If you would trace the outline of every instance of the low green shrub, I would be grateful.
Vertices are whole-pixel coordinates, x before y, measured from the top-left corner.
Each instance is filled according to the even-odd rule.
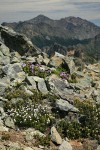
[[[38,134],[34,136],[35,140],[36,140],[35,145],[36,146],[40,145],[45,146],[50,146],[50,135],[42,136],[41,138]]]
[[[71,139],[88,138],[97,139],[100,143],[100,129],[99,131],[100,127],[100,106],[99,104],[95,104],[95,106],[92,102],[88,101],[84,101],[82,102],[78,100],[75,100],[75,105],[79,110],[80,111],[79,114],[79,122],[77,121],[69,122],[68,120],[62,119],[57,125],[58,131],[65,137],[67,137]]]
[[[23,71],[30,76],[38,76],[42,78],[45,78],[51,74],[51,70],[50,69],[44,70],[41,65],[37,64],[35,64],[35,65],[31,63],[26,62],[22,64]]]
[[[71,74],[70,78],[68,80],[69,83],[77,83],[76,74],[74,73],[72,74]]]
[[[6,112],[10,117],[11,115],[14,121],[16,126],[17,125],[19,127],[35,127],[33,128],[38,129],[42,132],[43,132],[50,126],[51,122],[51,115],[48,110],[47,107],[48,106],[43,106],[42,102],[43,98],[42,94],[40,92],[36,91],[34,91],[32,96],[29,96],[20,90],[20,91],[15,90],[15,91],[7,93],[7,96],[5,97],[9,98],[9,101],[5,104],[4,108]],[[13,98],[17,98],[19,97],[23,99],[23,102],[22,100],[15,103],[11,103],[10,100]]]
[[[10,135],[7,133],[3,133],[1,139],[4,141],[6,141],[10,139]]]

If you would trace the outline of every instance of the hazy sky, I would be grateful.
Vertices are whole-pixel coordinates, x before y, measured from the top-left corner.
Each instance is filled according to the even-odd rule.
[[[89,20],[100,26],[100,0],[0,0],[0,23],[4,22],[8,22],[21,21],[31,19],[35,17],[40,14],[46,15],[47,16],[53,19],[58,19],[70,16],[74,16]]]

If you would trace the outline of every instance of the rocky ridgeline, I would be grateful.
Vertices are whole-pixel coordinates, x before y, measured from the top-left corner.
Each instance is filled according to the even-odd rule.
[[[95,150],[99,150],[100,148],[98,144],[100,136],[99,135],[100,120],[99,116],[100,114],[99,110],[100,98],[100,64],[84,65],[83,70],[79,71],[80,67],[75,66],[74,59],[75,58],[71,57],[65,56],[56,52],[50,57],[32,44],[25,36],[19,34],[8,28],[0,26],[0,149],[5,150],[39,150],[43,149],[48,150],[85,150],[89,148]],[[82,139],[80,142],[74,139]],[[87,141],[86,138],[90,138]]]

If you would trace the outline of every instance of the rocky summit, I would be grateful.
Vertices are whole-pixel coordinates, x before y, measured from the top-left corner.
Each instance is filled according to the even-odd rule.
[[[38,48],[34,45],[32,43],[25,35],[17,33],[8,27],[0,26],[0,150],[85,150],[89,149],[94,150],[100,150],[100,82],[100,65],[99,61],[92,64],[88,63],[82,62],[69,53],[65,52],[66,48],[56,44],[55,46],[50,48],[49,52],[53,50],[52,56],[50,52],[49,55]],[[53,24],[51,25],[56,27],[57,21],[53,21],[48,18],[41,16],[27,22],[22,23],[22,26],[28,23],[31,27],[32,22],[36,27],[39,22],[43,28],[43,22],[41,22],[43,19],[46,25]],[[71,24],[71,27],[76,26],[77,31],[78,33],[78,28],[76,22],[77,18],[67,18],[59,21],[59,26],[64,25],[66,21],[68,26]],[[86,22],[86,26],[88,22],[79,19],[78,26]],[[99,35],[95,40],[98,44]],[[53,51],[54,48],[58,49],[59,46],[59,51]],[[61,49],[63,49],[64,53],[60,54]],[[90,24],[92,29],[95,25]],[[98,31],[99,27],[94,30]],[[95,33],[93,31],[93,36],[95,36]],[[80,34],[80,38],[84,38]],[[16,29],[18,24],[15,24]],[[31,30],[27,30],[26,29],[27,33]],[[88,36],[91,37],[92,33]]]

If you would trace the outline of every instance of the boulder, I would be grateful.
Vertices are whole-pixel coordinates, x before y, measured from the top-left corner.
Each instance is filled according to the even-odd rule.
[[[0,96],[2,96],[5,92],[5,90],[10,86],[8,84],[1,82],[0,83]]]
[[[97,150],[100,150],[100,144],[97,148]]]
[[[10,63],[10,52],[8,47],[1,42],[0,43],[0,65],[5,65]]]
[[[3,126],[0,125],[0,132],[8,132],[9,130],[7,127]]]
[[[63,80],[56,75],[54,74],[52,75],[47,79],[47,84],[50,91],[51,89],[52,93],[53,93],[58,96],[59,96],[63,99],[65,99],[69,101],[73,101],[75,93],[74,92],[74,88],[70,86],[70,85],[67,80]]]
[[[26,140],[29,141],[33,140],[33,139],[35,135],[39,135],[40,137],[44,137],[45,135],[39,131],[31,128],[30,128],[26,130]]]
[[[56,108],[60,109],[61,111],[65,111],[78,112],[79,110],[67,101],[62,99],[58,99],[57,101],[56,99]]]
[[[39,91],[44,94],[48,94],[48,90],[46,86],[45,80],[42,78],[35,76],[33,76],[33,78],[35,81],[36,83],[37,81],[37,86]]]
[[[0,95],[3,95],[4,94],[6,89],[10,86],[10,80],[8,76],[8,78],[6,77],[2,77],[4,78],[0,78]]]
[[[7,145],[9,148],[9,150],[21,150],[21,148],[20,144],[16,142],[17,143],[13,142],[9,142],[9,144]]]
[[[59,146],[58,150],[72,150],[72,147],[69,142],[65,141],[64,140],[60,146]]]
[[[0,107],[0,115],[2,119],[4,119],[6,115],[5,111],[4,113],[4,108],[2,107]]]
[[[13,63],[15,64],[10,64],[6,65],[2,68],[3,72],[6,76],[10,78],[10,80],[16,80],[16,83],[18,79],[18,82],[23,82],[21,81],[25,80],[25,75],[26,77],[24,70],[23,72],[22,67],[20,63]]]
[[[0,144],[0,150],[6,150],[6,147],[2,144]]]
[[[86,75],[82,78],[78,79],[78,83],[75,83],[75,87],[76,86],[80,89],[84,89],[92,87],[91,86],[92,78],[90,76]]]
[[[69,68],[70,72],[70,74],[74,73],[76,68],[75,69],[75,64],[73,60],[73,57],[70,57],[66,56],[65,58],[65,62],[66,62]]]
[[[17,52],[12,52],[11,55],[11,63],[20,63],[21,61],[21,57],[19,53]]]
[[[6,126],[10,128],[15,129],[15,125],[14,122],[11,117],[6,117],[4,123]]]
[[[38,89],[36,87],[36,83],[33,76],[27,76],[26,79],[29,86],[27,86],[31,89]]]
[[[32,44],[32,42],[24,35],[17,33],[10,28],[1,26],[0,25],[1,39],[3,39],[6,46],[9,47],[10,50],[13,51],[17,51],[21,56],[22,54],[22,56],[26,54],[27,55],[31,55],[29,54],[34,55],[41,53],[41,50]]]
[[[62,138],[61,137],[54,126],[51,128],[51,140],[57,144],[60,145],[62,142]]]

